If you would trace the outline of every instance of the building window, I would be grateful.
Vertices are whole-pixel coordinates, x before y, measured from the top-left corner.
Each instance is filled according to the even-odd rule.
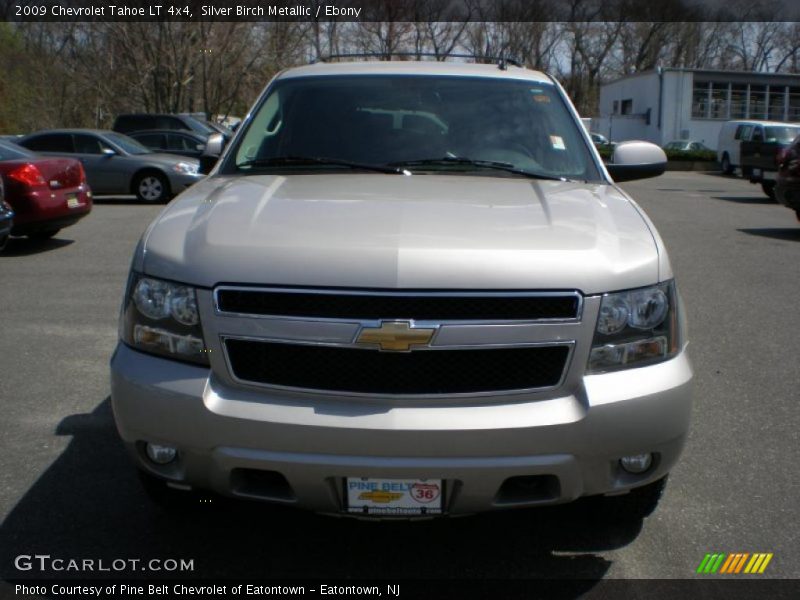
[[[710,82],[699,81],[695,81],[693,90],[692,107],[692,118],[709,118],[709,98]]]
[[[747,84],[733,84],[731,87],[731,93],[730,116],[731,119],[744,119],[747,115]]]
[[[784,121],[785,95],[785,86],[770,86],[769,91],[769,100],[768,119],[779,121]]]
[[[621,115],[629,115],[633,114],[633,103],[632,99],[625,99],[621,101]]]
[[[728,83],[695,81],[693,88],[692,107],[692,118],[725,120],[730,119],[764,119],[780,121],[800,121],[800,87],[788,88],[784,85],[750,85],[742,83]]]
[[[711,88],[710,118],[715,119],[727,120],[728,116],[728,84],[712,83]]]
[[[766,87],[762,85],[760,86],[751,85],[750,89],[749,118],[756,119],[764,119],[766,112]]]
[[[702,81],[696,81],[693,88],[692,113],[692,118],[727,120],[729,117],[729,83],[717,83]]]
[[[800,122],[800,88],[789,88],[789,95],[788,110],[787,121]]]

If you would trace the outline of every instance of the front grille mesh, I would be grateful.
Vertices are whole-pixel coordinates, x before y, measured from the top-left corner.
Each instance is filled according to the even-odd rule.
[[[217,307],[222,312],[244,314],[316,318],[371,320],[471,320],[482,321],[515,320],[524,321],[550,319],[574,319],[579,317],[579,296],[574,293],[539,295],[491,294],[476,296],[443,293],[439,294],[406,292],[402,294],[383,293],[309,292],[298,290],[276,291],[220,288],[217,292]]]
[[[501,348],[421,350],[405,353],[343,347],[302,345],[237,339],[226,339],[225,343],[232,372],[239,380],[262,384],[326,391],[397,395],[460,394],[552,387],[559,383],[569,354],[569,347],[565,345]]]

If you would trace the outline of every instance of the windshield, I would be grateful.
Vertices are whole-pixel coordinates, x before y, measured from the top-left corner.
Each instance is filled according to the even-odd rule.
[[[490,176],[510,176],[526,174],[563,179],[600,180],[600,176],[578,125],[553,84],[532,81],[486,78],[430,76],[355,76],[287,79],[277,82],[255,113],[224,172],[259,172],[263,170],[325,170],[347,172],[338,162],[377,166],[404,165],[410,172],[467,172]],[[286,158],[315,158],[314,162],[271,160]],[[326,166],[321,158],[333,159]],[[504,170],[497,168],[500,163],[510,168]]]
[[[229,137],[233,134],[232,130],[222,124],[210,121],[204,121],[203,124],[207,126],[216,132],[217,132]]]
[[[800,127],[784,126],[769,126],[765,128],[766,140],[768,142],[778,142],[789,143],[800,134]]]
[[[207,137],[212,134],[216,131],[210,124],[203,122],[195,118],[190,115],[182,115],[184,122],[190,127],[192,131],[203,135]]]
[[[128,154],[136,155],[152,153],[152,150],[146,147],[136,140],[123,134],[115,133],[107,133],[106,136],[108,140],[115,144]]]

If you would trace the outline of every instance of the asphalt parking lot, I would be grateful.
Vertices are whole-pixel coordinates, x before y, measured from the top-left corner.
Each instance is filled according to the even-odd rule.
[[[599,521],[578,505],[418,523],[370,523],[325,517],[258,504],[237,505],[235,511],[206,506],[175,520],[150,505],[116,436],[109,403],[108,361],[115,345],[117,313],[132,251],[142,231],[161,208],[120,200],[99,201],[90,216],[43,245],[13,239],[0,262],[0,577],[32,576],[14,570],[14,556],[35,553],[70,558],[166,557],[195,559],[193,577],[409,577],[484,578],[575,577],[591,582],[603,578],[691,578],[706,552],[774,552],[764,578],[799,578],[800,483],[797,476],[800,459],[800,362],[797,358],[797,337],[800,330],[800,226],[793,213],[765,198],[757,186],[713,174],[669,173],[661,177],[626,185],[648,212],[666,241],[687,308],[696,387],[693,429],[682,461],[674,471],[659,510],[640,524]]]

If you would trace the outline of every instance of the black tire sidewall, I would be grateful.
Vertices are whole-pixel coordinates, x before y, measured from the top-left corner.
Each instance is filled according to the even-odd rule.
[[[732,170],[729,157],[727,153],[724,153],[722,158],[721,165],[723,173],[730,174]]]
[[[152,204],[157,204],[167,202],[170,198],[171,192],[168,178],[162,173],[151,171],[136,175],[133,186],[137,199],[141,202]],[[158,179],[162,187],[162,193],[157,199],[153,200],[148,199],[141,196],[139,189],[142,181],[149,177],[154,177]]]

